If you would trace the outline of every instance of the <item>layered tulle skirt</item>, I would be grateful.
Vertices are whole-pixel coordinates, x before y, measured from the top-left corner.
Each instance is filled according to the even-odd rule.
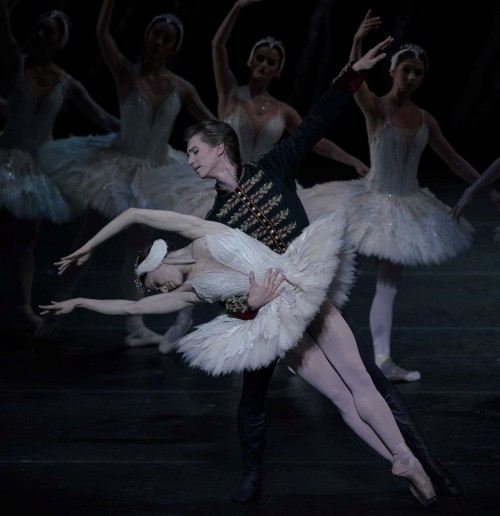
[[[72,207],[75,214],[79,215],[88,207],[95,209],[108,218],[113,218],[128,208],[166,209],[204,217],[211,207],[215,196],[214,183],[209,180],[205,181],[199,179],[193,169],[188,165],[186,155],[167,144],[162,163],[156,163],[152,160],[127,154],[119,149],[117,136],[113,134],[100,136],[73,137],[54,141],[45,145],[40,156],[41,165],[46,172],[59,186]]]
[[[343,206],[347,211],[349,236],[358,253],[367,256],[373,256],[406,266],[432,265],[439,264],[469,249],[472,243],[475,230],[467,220],[463,218],[457,223],[451,218],[451,208],[442,202],[426,188],[418,188],[404,195],[378,191],[371,182],[365,179],[321,183],[301,190],[299,194],[310,220],[330,211],[336,206]]]
[[[0,209],[7,211],[16,218],[30,220],[47,220],[53,223],[60,224],[67,222],[70,218],[71,211],[63,195],[55,181],[43,173],[36,158],[26,151],[14,148],[0,147]]]

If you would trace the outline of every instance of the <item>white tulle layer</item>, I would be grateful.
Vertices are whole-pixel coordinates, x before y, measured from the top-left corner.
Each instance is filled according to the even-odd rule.
[[[284,255],[278,255],[259,242],[240,232],[237,240],[228,235],[226,242],[218,238],[211,241],[212,254],[220,261],[238,267],[244,275],[248,290],[248,275],[253,269],[259,282],[269,267],[280,269],[287,279],[285,283],[286,289],[278,298],[260,309],[255,319],[247,321],[224,314],[205,324],[201,325],[178,341],[177,349],[191,366],[198,368],[214,376],[246,370],[254,370],[266,366],[278,357],[282,357],[297,344],[327,295],[338,308],[347,300],[349,291],[354,279],[354,251],[345,239],[346,219],[342,212],[338,211],[315,221],[294,241]],[[225,287],[220,277],[208,274],[202,281],[192,284],[201,298],[213,300],[213,293]]]
[[[112,134],[101,136],[73,137],[50,142],[43,147],[40,158],[43,169],[57,183],[77,214],[90,206],[111,219],[130,207],[173,210],[182,213],[205,216],[212,205],[215,195],[214,184],[200,179],[188,164],[185,153],[166,145],[167,150],[164,163],[156,165],[149,160],[128,155],[119,151],[115,145],[116,135]]]
[[[49,177],[43,174],[36,159],[28,153],[18,149],[0,149],[0,208],[7,211],[17,218],[31,220],[45,219],[57,224],[65,223],[70,219],[71,211],[56,183]]]
[[[469,249],[472,243],[475,230],[464,217],[456,224],[450,216],[451,208],[440,201],[426,188],[419,188],[407,195],[400,195],[378,192],[364,179],[346,181],[336,181],[318,184],[310,188],[302,189],[299,194],[310,220],[314,220],[318,216],[331,210],[333,206],[346,206],[349,224],[349,237],[358,252],[366,256],[374,256],[407,266],[430,265],[439,264]]]

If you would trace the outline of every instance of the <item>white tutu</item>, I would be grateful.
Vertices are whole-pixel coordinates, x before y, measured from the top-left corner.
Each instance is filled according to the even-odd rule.
[[[439,264],[469,249],[473,240],[474,228],[464,219],[455,224],[450,214],[452,209],[440,201],[426,188],[421,188],[417,180],[420,157],[428,142],[428,131],[425,121],[425,114],[422,110],[422,125],[413,129],[402,129],[393,125],[388,117],[379,131],[370,142],[370,160],[373,165],[365,178],[347,181],[335,181],[319,184],[298,192],[308,215],[311,220],[337,206],[346,207],[349,223],[349,236],[358,253],[367,256],[373,256],[406,266],[431,265]]]
[[[28,152],[18,149],[0,148],[0,208],[6,210],[18,219],[38,220],[45,219],[58,224],[68,221],[70,217],[70,208],[64,199],[59,189],[53,180],[43,174],[36,159]]]
[[[204,217],[213,204],[215,193],[213,183],[199,179],[193,169],[188,165],[185,153],[166,145],[162,164],[158,166],[152,160],[129,155],[119,150],[119,136],[114,134],[99,136],[75,137],[53,141],[44,146],[41,153],[41,162],[44,169],[54,179],[70,202],[75,212],[81,214],[84,209],[91,207],[111,219],[131,207],[154,209],[165,209]]]
[[[346,206],[349,223],[349,237],[358,253],[367,256],[373,256],[406,266],[432,265],[441,263],[469,249],[473,241],[474,228],[463,218],[456,224],[450,216],[451,208],[440,201],[426,188],[418,188],[406,195],[398,195],[377,191],[368,179],[322,183],[299,191],[299,195],[311,221],[334,206]]]
[[[297,344],[327,295],[339,309],[346,300],[354,278],[353,249],[345,239],[346,218],[339,210],[317,220],[305,229],[283,255],[276,254],[260,242],[238,230],[231,229],[227,232],[206,236],[207,246],[215,259],[222,264],[237,270],[233,272],[211,271],[200,274],[193,283],[193,287],[202,299],[213,302],[235,295],[248,293],[250,271],[254,271],[258,282],[262,280],[268,268],[272,267],[282,272],[287,277],[283,285],[287,288],[279,297],[261,308],[254,320],[243,320],[224,314],[205,324],[199,326],[177,342],[177,349],[191,366],[199,368],[213,376],[265,367],[278,357],[282,357]]]

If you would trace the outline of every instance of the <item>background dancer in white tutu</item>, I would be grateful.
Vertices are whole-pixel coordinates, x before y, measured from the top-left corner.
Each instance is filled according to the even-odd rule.
[[[201,302],[214,303],[235,295],[246,295],[249,308],[255,310],[265,304],[254,319],[244,320],[221,314],[210,322],[201,325],[178,341],[177,347],[189,364],[215,376],[229,373],[263,368],[280,356],[304,379],[336,404],[347,424],[370,446],[392,464],[392,474],[408,479],[411,493],[426,507],[437,499],[431,482],[420,463],[407,446],[388,406],[374,385],[362,363],[354,337],[339,312],[326,297],[327,291],[342,304],[353,277],[351,268],[353,256],[344,242],[346,223],[340,211],[319,218],[304,230],[282,254],[274,252],[264,244],[240,231],[219,223],[166,211],[129,209],[112,221],[80,249],[58,262],[61,273],[72,264],[85,262],[94,248],[132,224],[145,224],[154,228],[176,233],[193,242],[189,246],[169,253],[166,241],[156,240],[137,264],[135,272],[146,288],[162,293],[134,301],[121,299],[109,300],[78,298],[41,306],[43,313],[67,314],[79,307],[109,315],[137,315],[170,313]],[[189,141],[189,148],[202,157],[212,149],[196,135]],[[225,152],[222,144],[217,152]]]
[[[475,181],[479,174],[465,159],[460,156],[445,138],[436,119],[413,102],[412,95],[420,86],[427,72],[428,62],[426,52],[418,45],[406,44],[392,56],[390,70],[392,86],[389,92],[379,98],[364,82],[353,97],[365,116],[370,152],[371,170],[364,179],[322,183],[300,192],[301,199],[311,220],[339,204],[348,207],[350,234],[357,251],[362,255],[375,257],[377,261],[377,283],[369,317],[376,362],[389,380],[408,382],[420,380],[420,371],[406,370],[395,364],[391,357],[391,336],[393,309],[402,271],[405,266],[430,265],[441,263],[468,249],[472,242],[474,229],[465,219],[458,223],[450,217],[451,208],[443,204],[428,189],[419,187],[417,178],[421,154],[428,144],[458,176],[469,182]],[[354,37],[350,58],[355,61],[360,55],[363,40],[370,30],[380,27],[381,20],[368,11]]]
[[[215,193],[207,184],[201,184],[187,163],[185,153],[173,148],[168,144],[176,118],[183,106],[197,120],[216,118],[202,101],[195,87],[189,82],[167,68],[165,61],[181,47],[184,32],[183,23],[174,15],[169,13],[155,16],[145,30],[144,47],[139,63],[133,63],[119,50],[109,30],[115,0],[103,0],[97,24],[97,36],[102,56],[113,76],[120,104],[121,131],[115,138],[77,137],[58,141],[46,149],[44,165],[58,181],[69,197],[81,201],[81,207],[86,210],[84,224],[75,244],[76,249],[109,220],[129,207],[172,209],[182,213],[205,214],[212,202]],[[127,335],[125,341],[128,346],[160,345],[160,350],[170,351],[176,338],[188,331],[191,325],[191,310],[179,313],[176,323],[163,337],[145,326],[142,316],[130,316],[126,318]],[[143,294],[134,287],[132,267],[138,253],[151,239],[151,229],[137,226],[127,233],[127,248],[122,269],[122,286],[125,297],[140,299]],[[62,278],[55,299],[65,299],[71,296],[85,268],[80,268]],[[57,323],[54,319],[47,322],[38,335],[47,335]]]
[[[293,132],[301,122],[301,117],[295,108],[270,94],[269,88],[274,78],[279,78],[285,63],[285,49],[282,42],[270,37],[257,41],[253,47],[247,62],[250,72],[248,83],[239,84],[230,66],[227,48],[227,43],[232,33],[241,9],[246,6],[261,2],[261,0],[237,0],[220,26],[212,41],[212,52],[214,72],[218,99],[218,114],[220,119],[229,122],[238,135],[240,143],[242,162],[255,161],[281,139],[284,134]],[[368,171],[368,167],[359,159],[343,150],[331,140],[321,138],[313,148],[317,154],[354,167],[359,175],[364,176]]]
[[[2,242],[2,255],[8,256],[10,269],[1,299],[10,304],[10,310],[2,310],[2,318],[11,328],[32,332],[41,319],[34,314],[31,304],[31,294],[34,270],[34,256],[35,246],[41,223],[45,220],[58,224],[66,222],[74,215],[55,181],[46,175],[40,166],[39,157],[42,146],[52,139],[54,122],[65,102],[69,102],[83,111],[105,130],[114,131],[119,127],[119,122],[94,102],[82,84],[54,63],[53,56],[68,42],[70,30],[70,20],[62,11],[44,12],[36,21],[22,51],[12,32],[6,0],[0,0],[0,57],[2,65],[6,116],[5,128],[0,135],[0,203]]]
[[[472,201],[475,194],[488,187],[500,179],[500,156],[488,166],[478,179],[471,184],[464,192],[455,205],[452,212],[453,216],[456,221],[459,221],[465,209]],[[494,241],[497,245],[500,245],[500,225],[495,228],[493,237]],[[500,211],[500,202],[497,198],[497,210]]]

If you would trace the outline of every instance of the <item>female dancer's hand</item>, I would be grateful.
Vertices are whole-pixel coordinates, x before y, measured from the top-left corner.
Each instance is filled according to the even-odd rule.
[[[251,310],[255,310],[278,297],[286,288],[280,286],[286,278],[278,273],[280,272],[269,268],[267,271],[261,286],[256,281],[255,276],[253,271],[250,272],[250,288],[247,302],[248,306]]]
[[[379,28],[382,23],[380,16],[371,16],[371,9],[369,9],[356,32],[354,36],[354,40],[363,40],[370,31],[370,30]]]
[[[68,314],[74,310],[78,303],[78,299],[74,298],[76,299],[71,299],[63,301],[57,302],[52,300],[50,305],[39,305],[39,308],[42,309],[41,315],[45,315],[49,313],[53,313],[56,315]]]
[[[377,63],[386,57],[386,53],[380,51],[384,49],[394,41],[393,36],[389,36],[369,50],[359,59],[351,67],[356,71],[364,71],[369,70]]]
[[[82,247],[71,254],[61,258],[60,261],[54,263],[54,265],[58,266],[58,275],[62,274],[72,263],[76,263],[76,265],[80,266],[86,262],[90,257],[92,249],[87,245],[82,246]]]
[[[460,218],[463,213],[465,209],[471,202],[473,196],[469,192],[467,188],[460,198],[452,209],[451,214],[452,218],[455,222],[459,222]]]

